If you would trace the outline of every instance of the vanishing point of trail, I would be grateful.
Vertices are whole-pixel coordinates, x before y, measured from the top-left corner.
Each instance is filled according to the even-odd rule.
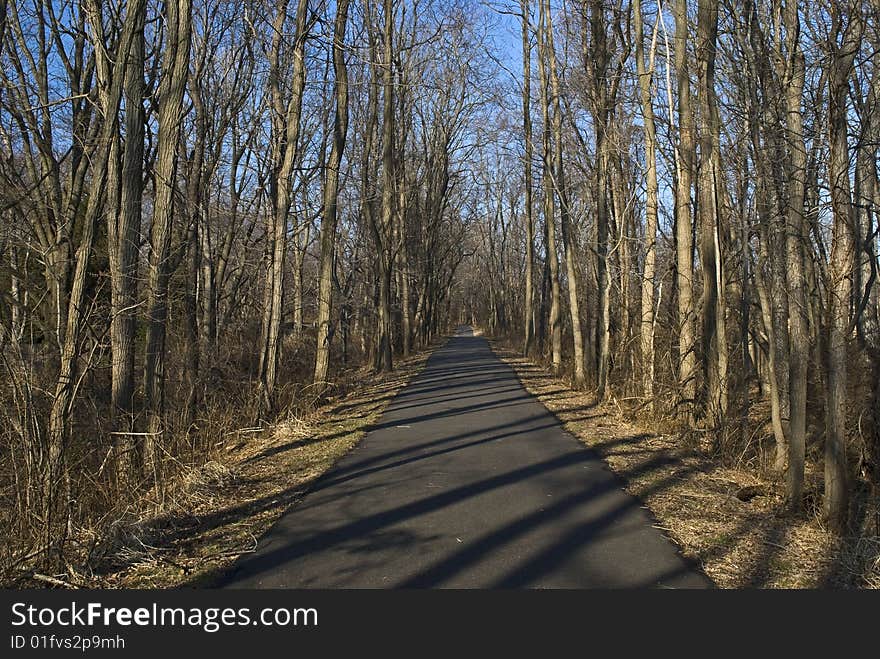
[[[514,371],[495,356],[484,339],[464,330],[431,356],[425,369],[402,390],[361,443],[313,485],[303,500],[288,510],[260,542],[257,551],[240,559],[223,582],[225,586],[247,588],[570,588],[707,587],[711,583],[681,557],[672,543],[657,529],[640,501],[622,490],[622,484],[599,457],[566,432],[552,414],[523,388]]]

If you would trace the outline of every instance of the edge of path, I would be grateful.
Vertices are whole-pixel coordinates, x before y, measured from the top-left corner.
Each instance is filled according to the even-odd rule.
[[[395,361],[395,370],[388,374],[373,374],[363,370],[348,377],[359,384],[337,399],[304,417],[292,417],[254,434],[231,434],[219,449],[215,459],[185,475],[171,497],[173,504],[161,515],[137,521],[122,531],[112,551],[97,565],[90,588],[208,588],[221,580],[239,557],[253,551],[260,539],[290,507],[303,499],[315,481],[358,445],[401,389],[423,370],[432,355],[452,338],[452,334],[441,336],[425,349]]]
[[[527,359],[499,338],[487,337],[491,348],[498,358],[513,368],[525,389],[542,403],[577,441],[598,453],[628,492],[641,500],[657,526],[679,550],[683,558],[721,588],[795,588],[852,587],[859,559],[821,526],[815,517],[809,515],[798,518],[777,514],[784,495],[779,485],[741,467],[721,465],[668,428],[649,431],[634,424],[616,401],[598,406],[593,392],[573,390],[565,380],[533,360]]]

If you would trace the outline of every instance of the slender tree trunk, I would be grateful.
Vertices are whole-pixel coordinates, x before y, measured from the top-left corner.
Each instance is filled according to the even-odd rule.
[[[542,152],[543,167],[544,211],[547,259],[549,263],[550,293],[549,327],[553,370],[558,374],[562,367],[561,344],[561,300],[556,241],[555,210],[553,176],[553,165],[549,89],[547,72],[548,60],[548,45],[545,37],[546,33],[545,14],[541,10],[538,33],[539,69],[541,103],[543,116]]]
[[[199,374],[201,358],[199,341],[198,300],[199,265],[200,257],[198,234],[198,221],[196,217],[187,232],[186,259],[186,286],[184,296],[184,381],[186,392],[186,399],[184,403],[184,424],[188,431],[192,430],[200,400],[199,389]]]
[[[294,222],[300,225],[294,237],[293,244],[294,248],[292,274],[293,311],[292,322],[292,334],[295,339],[299,340],[302,334],[304,319],[303,313],[304,309],[304,293],[303,270],[305,254],[307,247],[309,235],[309,230],[304,219],[300,218]]]
[[[111,395],[115,429],[122,431],[131,430],[134,414],[135,375],[134,366],[134,338],[136,322],[138,263],[138,251],[140,236],[143,179],[144,117],[143,99],[144,89],[144,16],[142,11],[138,17],[131,49],[126,63],[124,91],[125,103],[125,137],[122,158],[122,175],[120,183],[119,213],[108,213],[108,249],[111,278],[111,324],[112,380]],[[133,447],[121,442],[129,456]]]
[[[787,497],[790,508],[796,512],[800,510],[803,497],[806,439],[807,393],[807,371],[810,354],[810,344],[807,311],[804,242],[807,236],[804,218],[805,200],[806,152],[801,105],[805,81],[805,60],[799,41],[800,28],[797,1],[785,0],[784,16],[787,36],[787,64],[788,76],[785,82],[785,96],[787,116],[787,141],[789,153],[787,228],[786,250],[788,269],[789,328],[790,332],[789,441],[787,484]]]
[[[308,0],[298,0],[295,22],[292,77],[293,81],[289,99],[284,103],[281,88],[281,73],[278,61],[287,9],[288,0],[279,0],[275,20],[273,42],[270,54],[270,90],[273,108],[274,158],[277,171],[274,178],[272,213],[267,228],[270,247],[266,275],[260,365],[260,382],[263,411],[274,410],[274,391],[280,354],[284,264],[286,252],[286,233],[292,200],[293,186],[292,176],[297,157],[303,94],[305,83],[305,49]]]
[[[382,153],[383,180],[382,187],[380,227],[375,227],[379,253],[377,258],[379,286],[378,315],[375,370],[381,372],[393,370],[391,291],[393,257],[392,228],[394,213],[394,55],[393,47],[394,0],[384,0],[383,5],[384,9],[383,92]]]
[[[700,93],[699,98],[701,123],[700,146],[701,160],[698,179],[700,242],[700,258],[702,269],[702,347],[704,366],[704,393],[707,417],[712,427],[719,428],[726,414],[728,403],[727,370],[727,346],[724,313],[724,297],[722,273],[722,256],[720,252],[720,217],[718,186],[720,182],[720,125],[715,88],[715,66],[718,23],[718,0],[700,0],[698,8],[698,39],[697,58]]]
[[[658,227],[658,185],[656,155],[656,133],[652,97],[652,81],[656,49],[657,27],[654,32],[647,67],[645,62],[644,39],[641,0],[633,0],[633,7],[635,34],[635,53],[644,131],[646,168],[645,255],[641,295],[640,337],[642,365],[642,392],[651,407],[654,394],[655,363],[654,348],[654,307],[656,267],[656,239]]]
[[[147,423],[147,434],[144,443],[144,460],[149,472],[159,480],[159,449],[164,431],[165,344],[168,303],[168,286],[171,273],[170,251],[174,213],[174,200],[177,178],[178,150],[183,120],[183,100],[189,63],[192,11],[192,0],[173,0],[166,3],[166,25],[167,43],[162,62],[162,73],[159,93],[157,152],[154,174],[156,188],[151,231],[151,246],[148,269],[146,320],[147,326],[144,369],[144,388]]]
[[[339,172],[346,141],[348,126],[348,77],[344,49],[345,35],[348,17],[349,0],[338,0],[334,30],[333,61],[335,80],[336,106],[332,145],[325,180],[323,217],[321,222],[316,360],[313,381],[318,386],[327,381],[331,339],[332,298],[338,204]]]
[[[579,278],[575,258],[576,246],[571,224],[568,194],[566,184],[563,147],[562,112],[560,97],[560,87],[553,36],[553,24],[548,0],[542,0],[542,11],[544,12],[545,42],[549,67],[553,117],[552,126],[555,142],[554,185],[559,202],[569,299],[569,307],[573,338],[573,350],[574,370],[573,383],[576,388],[583,388],[586,383],[584,367],[584,347],[579,308],[578,290]]]
[[[584,35],[585,50],[583,54],[584,62],[591,74],[591,111],[593,116],[595,139],[595,154],[594,174],[592,179],[596,218],[597,304],[595,318],[595,336],[591,343],[595,350],[591,366],[597,378],[597,396],[604,400],[608,391],[608,381],[611,359],[611,287],[612,281],[609,263],[609,243],[611,216],[609,205],[611,175],[610,171],[609,132],[611,116],[610,80],[608,74],[611,56],[607,36],[608,23],[605,4],[600,0],[592,0],[584,4],[586,27],[590,33]],[[589,18],[585,14],[589,7]]]
[[[852,67],[861,36],[859,9],[852,5],[847,8],[832,5],[832,28],[829,41],[830,59],[828,73],[829,97],[829,141],[830,149],[828,173],[830,183],[833,226],[830,271],[831,281],[828,349],[828,433],[825,444],[825,489],[824,512],[830,527],[840,534],[844,531],[848,520],[849,491],[846,447],[847,391],[847,347],[851,332],[850,313],[854,259],[854,214],[851,195],[847,138],[847,98]],[[844,19],[846,24],[842,42],[837,44]]]
[[[189,96],[193,103],[195,131],[192,155],[187,165],[186,184],[186,215],[189,225],[185,232],[186,238],[186,285],[184,293],[184,383],[187,391],[184,411],[185,425],[190,429],[194,421],[199,400],[198,385],[201,356],[199,310],[199,298],[204,296],[205,290],[201,285],[201,261],[208,262],[208,254],[203,254],[200,248],[204,245],[208,253],[210,249],[207,234],[208,226],[203,214],[208,175],[204,172],[207,135],[209,118],[198,86],[201,72],[198,68],[195,74],[188,74]]]
[[[522,22],[522,45],[523,77],[522,100],[524,147],[524,214],[526,239],[525,250],[524,336],[523,355],[528,356],[532,353],[535,336],[534,267],[534,248],[535,232],[533,210],[532,165],[533,154],[531,108],[531,56],[530,27],[530,0],[521,0]]]
[[[677,151],[676,216],[676,274],[679,330],[679,383],[681,399],[680,409],[683,419],[688,423],[692,423],[696,389],[696,365],[693,292],[693,232],[691,194],[695,146],[687,47],[688,39],[688,13],[686,0],[675,0],[675,54],[678,83],[679,146]]]

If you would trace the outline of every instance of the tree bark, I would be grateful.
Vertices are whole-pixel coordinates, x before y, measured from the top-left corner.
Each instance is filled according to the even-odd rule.
[[[653,404],[655,371],[654,338],[654,307],[656,267],[656,239],[658,227],[658,185],[656,155],[656,132],[652,96],[652,85],[656,47],[657,28],[652,39],[647,68],[644,50],[644,33],[641,0],[633,0],[633,8],[635,35],[635,55],[644,131],[646,170],[645,245],[644,267],[642,277],[641,297],[640,338],[642,365],[642,392],[650,408]]]
[[[795,512],[800,511],[802,505],[806,446],[807,385],[807,372],[810,355],[810,343],[807,310],[804,242],[807,237],[804,219],[805,199],[805,183],[807,155],[804,139],[801,105],[805,81],[805,59],[799,43],[800,31],[798,4],[795,0],[786,0],[784,10],[787,56],[785,86],[786,118],[786,137],[789,153],[787,227],[786,251],[788,267],[789,328],[790,332],[789,439],[787,482],[787,496],[789,507]]]
[[[384,0],[384,43],[382,68],[383,78],[382,166],[383,170],[380,225],[373,227],[379,250],[377,259],[379,285],[375,372],[393,371],[391,291],[393,256],[392,234],[394,210],[394,76],[393,62],[394,0]]]
[[[702,347],[704,366],[704,393],[707,418],[712,427],[719,428],[728,410],[727,349],[721,244],[721,220],[718,187],[721,181],[720,162],[720,122],[715,87],[715,66],[718,23],[718,0],[700,0],[698,7],[697,63],[700,93],[699,98],[701,123],[700,144],[700,165],[698,182],[700,241],[700,258],[702,269]]]
[[[530,30],[530,0],[521,0],[522,22],[522,55],[523,69],[522,110],[524,145],[524,194],[525,251],[525,274],[523,355],[528,357],[532,352],[535,339],[534,264],[535,259],[534,252],[535,231],[533,210],[532,163],[533,154],[531,108],[531,53]]]
[[[174,201],[177,179],[178,150],[183,120],[183,98],[188,72],[192,18],[192,0],[172,0],[166,3],[166,49],[163,56],[161,81],[158,93],[158,129],[156,162],[154,167],[155,197],[151,231],[147,289],[145,362],[144,367],[144,387],[147,429],[143,444],[145,466],[152,477],[158,481],[160,467],[159,452],[165,430],[164,424],[165,346],[168,303],[168,286],[171,274],[170,251],[174,213]]]
[[[305,83],[305,49],[308,0],[298,0],[295,21],[292,77],[293,81],[289,98],[284,102],[281,87],[281,74],[279,59],[287,10],[288,0],[278,0],[270,58],[269,86],[273,111],[273,164],[275,168],[272,183],[272,214],[268,219],[267,234],[269,242],[264,297],[264,306],[261,337],[260,380],[262,411],[269,412],[275,409],[274,392],[280,353],[284,266],[286,251],[286,234],[293,193],[293,172],[297,157],[303,94]]]
[[[854,259],[854,210],[852,205],[847,137],[847,97],[849,90],[849,80],[861,37],[859,9],[851,4],[847,8],[832,4],[832,27],[828,42],[830,58],[828,69],[829,101],[829,141],[830,151],[828,167],[833,222],[830,273],[831,280],[828,349],[828,433],[825,444],[825,488],[824,511],[829,526],[838,533],[844,533],[848,519],[849,490],[846,448],[847,389],[847,347],[851,332],[850,313]],[[842,42],[837,42],[843,28]]]
[[[562,362],[561,345],[561,300],[556,241],[552,139],[551,140],[550,94],[547,70],[549,60],[545,16],[542,0],[542,11],[539,19],[538,36],[540,92],[543,119],[542,150],[544,209],[546,248],[546,258],[549,262],[550,294],[549,329],[551,345],[551,355],[553,371],[557,374],[561,371]]]
[[[542,10],[545,14],[544,22],[547,56],[549,62],[550,88],[552,99],[552,127],[555,141],[554,158],[553,181],[560,208],[561,228],[565,259],[568,290],[570,319],[572,327],[574,372],[573,377],[574,388],[583,388],[586,383],[584,364],[584,345],[581,325],[578,293],[579,277],[575,260],[576,244],[571,224],[569,200],[565,177],[562,124],[562,111],[560,97],[560,85],[554,44],[552,16],[550,11],[549,0],[542,0]]]
[[[333,137],[324,186],[324,203],[321,227],[320,247],[316,361],[313,382],[320,387],[327,381],[332,334],[331,329],[333,282],[338,206],[339,171],[345,146],[348,127],[348,77],[344,51],[345,35],[348,18],[349,0],[338,0],[334,30],[333,63],[335,78],[336,105]]]
[[[678,85],[679,144],[677,152],[677,162],[678,168],[675,195],[676,225],[676,275],[679,331],[679,363],[680,413],[685,423],[692,423],[696,389],[696,365],[693,292],[693,231],[691,197],[695,143],[688,60],[688,4],[686,0],[675,0],[675,56]]]

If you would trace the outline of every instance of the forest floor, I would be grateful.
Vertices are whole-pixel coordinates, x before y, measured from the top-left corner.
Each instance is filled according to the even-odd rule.
[[[837,539],[823,528],[816,512],[794,517],[783,513],[783,485],[744,468],[721,466],[695,447],[687,447],[678,435],[645,431],[624,418],[622,411],[614,402],[598,406],[593,392],[575,391],[545,368],[525,358],[499,341],[490,342],[497,355],[515,369],[523,385],[556,415],[565,428],[586,445],[599,452],[612,469],[626,480],[628,491],[644,500],[656,519],[657,525],[680,547],[684,555],[697,561],[720,588],[880,588],[880,537],[865,536]]]
[[[396,362],[393,374],[373,375],[364,370],[351,379],[350,392],[300,418],[295,417],[257,433],[232,435],[212,461],[183,475],[164,497],[169,503],[160,515],[153,514],[120,529],[114,542],[88,574],[71,577],[69,586],[92,588],[163,588],[208,586],[240,556],[254,551],[258,540],[286,509],[302,498],[310,484],[356,446],[398,391],[423,367],[437,345]]]

